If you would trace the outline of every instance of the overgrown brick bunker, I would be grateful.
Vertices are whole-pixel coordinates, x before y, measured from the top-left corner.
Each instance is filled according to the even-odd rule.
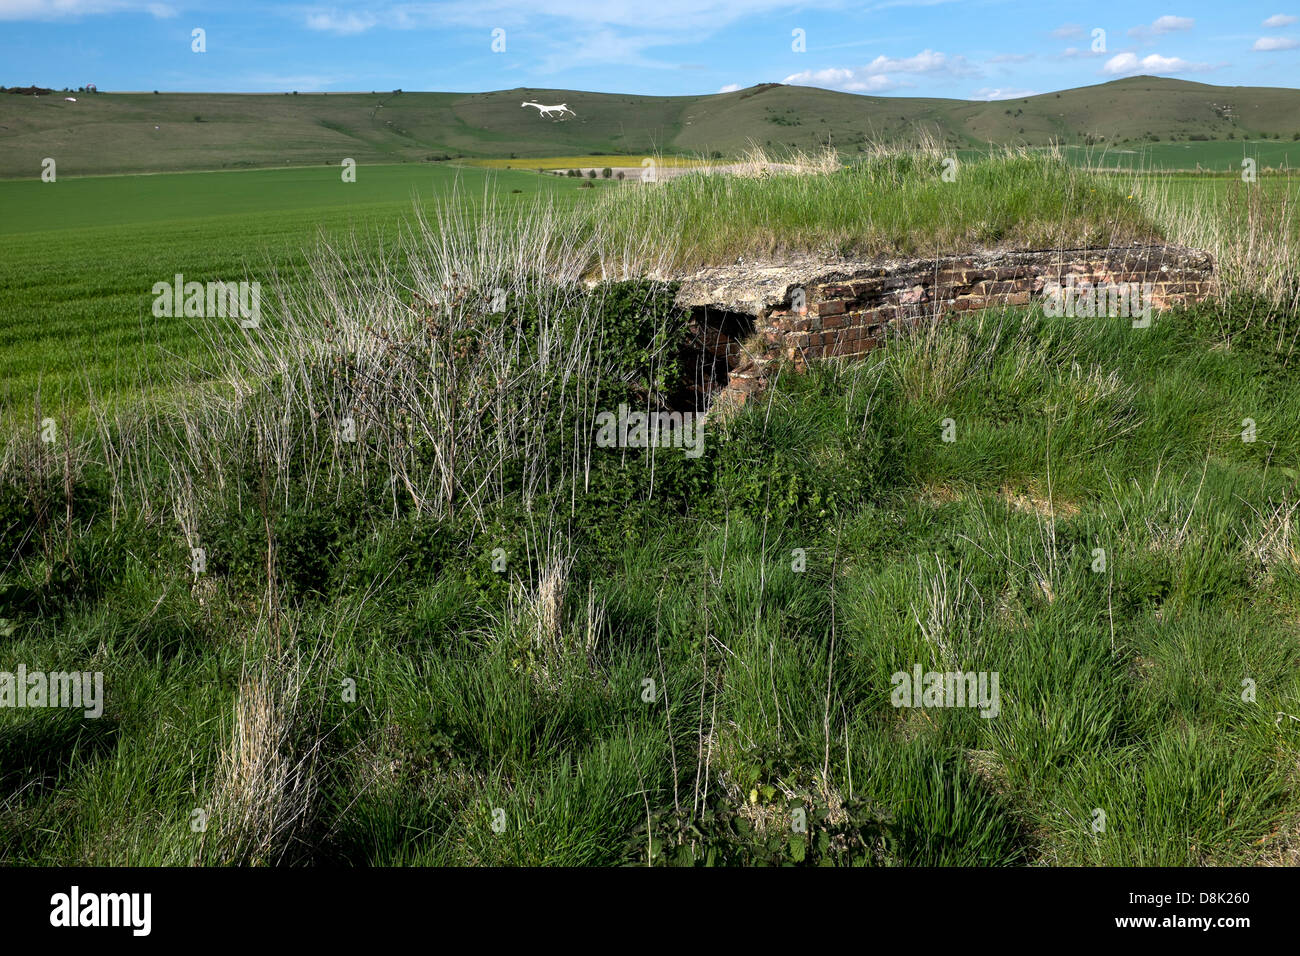
[[[860,358],[884,343],[891,332],[907,330],[965,311],[1034,303],[1057,288],[1143,288],[1153,310],[1198,301],[1215,293],[1214,265],[1208,253],[1174,246],[1143,245],[1096,249],[1001,251],[942,258],[830,263],[812,257],[771,266],[738,265],[704,270],[681,280],[677,303],[691,312],[694,361],[693,402],[696,408],[742,403],[765,386],[770,366],[783,359],[799,370],[810,360],[835,357]]]

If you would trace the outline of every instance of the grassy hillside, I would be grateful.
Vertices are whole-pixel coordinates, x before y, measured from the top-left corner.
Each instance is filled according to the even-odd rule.
[[[951,148],[973,148],[995,143],[1104,145],[1129,149],[1174,141],[1193,146],[1191,154],[1154,151],[1151,162],[1193,169],[1198,163],[1225,168],[1241,157],[1240,141],[1269,139],[1271,165],[1300,165],[1300,90],[1212,86],[1170,79],[1141,77],[1010,101],[985,102],[901,97],[873,97],[773,84],[709,96],[655,97],[527,88],[486,93],[264,94],[117,93],[77,94],[74,104],[62,96],[0,95],[0,177],[37,177],[43,157],[55,157],[61,176],[123,172],[336,164],[346,156],[363,163],[415,162],[454,157],[532,157],[610,154],[740,152],[748,143],[804,149],[829,143],[851,155],[872,142],[909,140],[923,132]],[[521,106],[521,102],[567,103],[577,116],[551,121]]]

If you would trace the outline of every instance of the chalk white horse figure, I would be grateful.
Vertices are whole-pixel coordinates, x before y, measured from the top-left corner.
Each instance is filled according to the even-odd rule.
[[[567,112],[572,115],[576,116],[576,113],[567,107],[567,104],[563,104],[548,106],[534,102],[522,102],[521,107],[533,107],[539,109],[539,116],[548,116],[556,112],[562,113]]]

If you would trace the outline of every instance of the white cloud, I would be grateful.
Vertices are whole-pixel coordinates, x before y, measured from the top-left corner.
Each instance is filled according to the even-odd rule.
[[[331,10],[309,13],[306,19],[306,25],[309,29],[345,35],[352,35],[371,29],[379,22],[373,14],[365,13],[353,13],[339,14]]]
[[[911,57],[892,58],[881,55],[865,66],[854,68],[833,68],[805,71],[789,76],[782,81],[787,84],[815,86],[857,93],[878,92],[914,85],[895,78],[894,74],[944,74],[950,76],[965,76],[978,75],[981,71],[962,56],[951,56],[944,53],[927,49]]]
[[[1286,37],[1263,37],[1256,40],[1252,48],[1255,51],[1278,51],[1294,49],[1300,45],[1294,38]]]
[[[978,100],[992,101],[1022,98],[1038,95],[1037,91],[1011,88],[986,88],[973,91],[972,98]]]
[[[1171,32],[1191,30],[1195,22],[1193,18],[1165,15],[1156,19],[1151,26],[1152,32],[1158,35]]]
[[[969,75],[979,71],[970,65],[964,56],[951,56],[927,49],[914,56],[900,59],[879,56],[864,68],[866,72],[874,74],[891,72],[932,73],[942,72],[954,75]]]
[[[723,86],[717,91],[720,93],[727,93],[739,91],[742,87],[738,84],[732,83]]]
[[[1278,28],[1288,26],[1297,22],[1297,17],[1293,15],[1280,14],[1276,14],[1263,21],[1262,25],[1267,28]]]
[[[787,84],[811,86],[857,93],[867,93],[882,92],[899,88],[909,85],[892,79],[884,74],[867,75],[866,71],[843,68],[830,68],[819,70],[802,72],[786,77],[782,82]]]
[[[1195,22],[1192,18],[1167,15],[1159,17],[1150,24],[1132,28],[1128,32],[1130,36],[1145,40],[1170,33],[1191,30]]]
[[[618,64],[651,68],[678,68],[677,64],[662,63],[646,56],[646,49],[672,46],[676,40],[672,34],[647,32],[630,35],[606,27],[594,30],[574,33],[570,31],[550,44],[549,50],[540,60],[536,68],[539,73],[557,73],[576,66],[587,65]]]
[[[0,0],[0,21],[53,20],[91,15],[144,12],[161,19],[176,17],[177,11],[168,4],[141,0]]]
[[[1129,51],[1112,57],[1102,68],[1103,73],[1114,76],[1123,76],[1143,74],[1148,75],[1171,75],[1179,73],[1203,71],[1212,68],[1207,64],[1189,62],[1177,57],[1166,57],[1156,54],[1151,54],[1141,58]]]

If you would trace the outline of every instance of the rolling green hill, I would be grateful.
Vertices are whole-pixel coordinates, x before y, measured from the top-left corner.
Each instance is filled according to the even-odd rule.
[[[1139,77],[1008,101],[979,102],[945,99],[863,96],[774,83],[708,96],[656,97],[528,88],[484,93],[259,94],[117,93],[0,96],[0,177],[38,177],[43,158],[54,157],[60,175],[331,164],[349,156],[361,163],[417,162],[468,157],[541,157],[550,155],[738,152],[750,144],[808,148],[829,143],[850,156],[875,141],[897,141],[925,133],[956,149],[996,143],[1085,145],[1125,151],[1154,146],[1151,163],[1178,168],[1227,167],[1241,158],[1240,141],[1268,142],[1265,163],[1300,165],[1300,89],[1219,87],[1170,79]],[[561,120],[545,119],[523,102],[566,103],[577,115]],[[1166,148],[1170,142],[1193,146],[1190,150]]]

